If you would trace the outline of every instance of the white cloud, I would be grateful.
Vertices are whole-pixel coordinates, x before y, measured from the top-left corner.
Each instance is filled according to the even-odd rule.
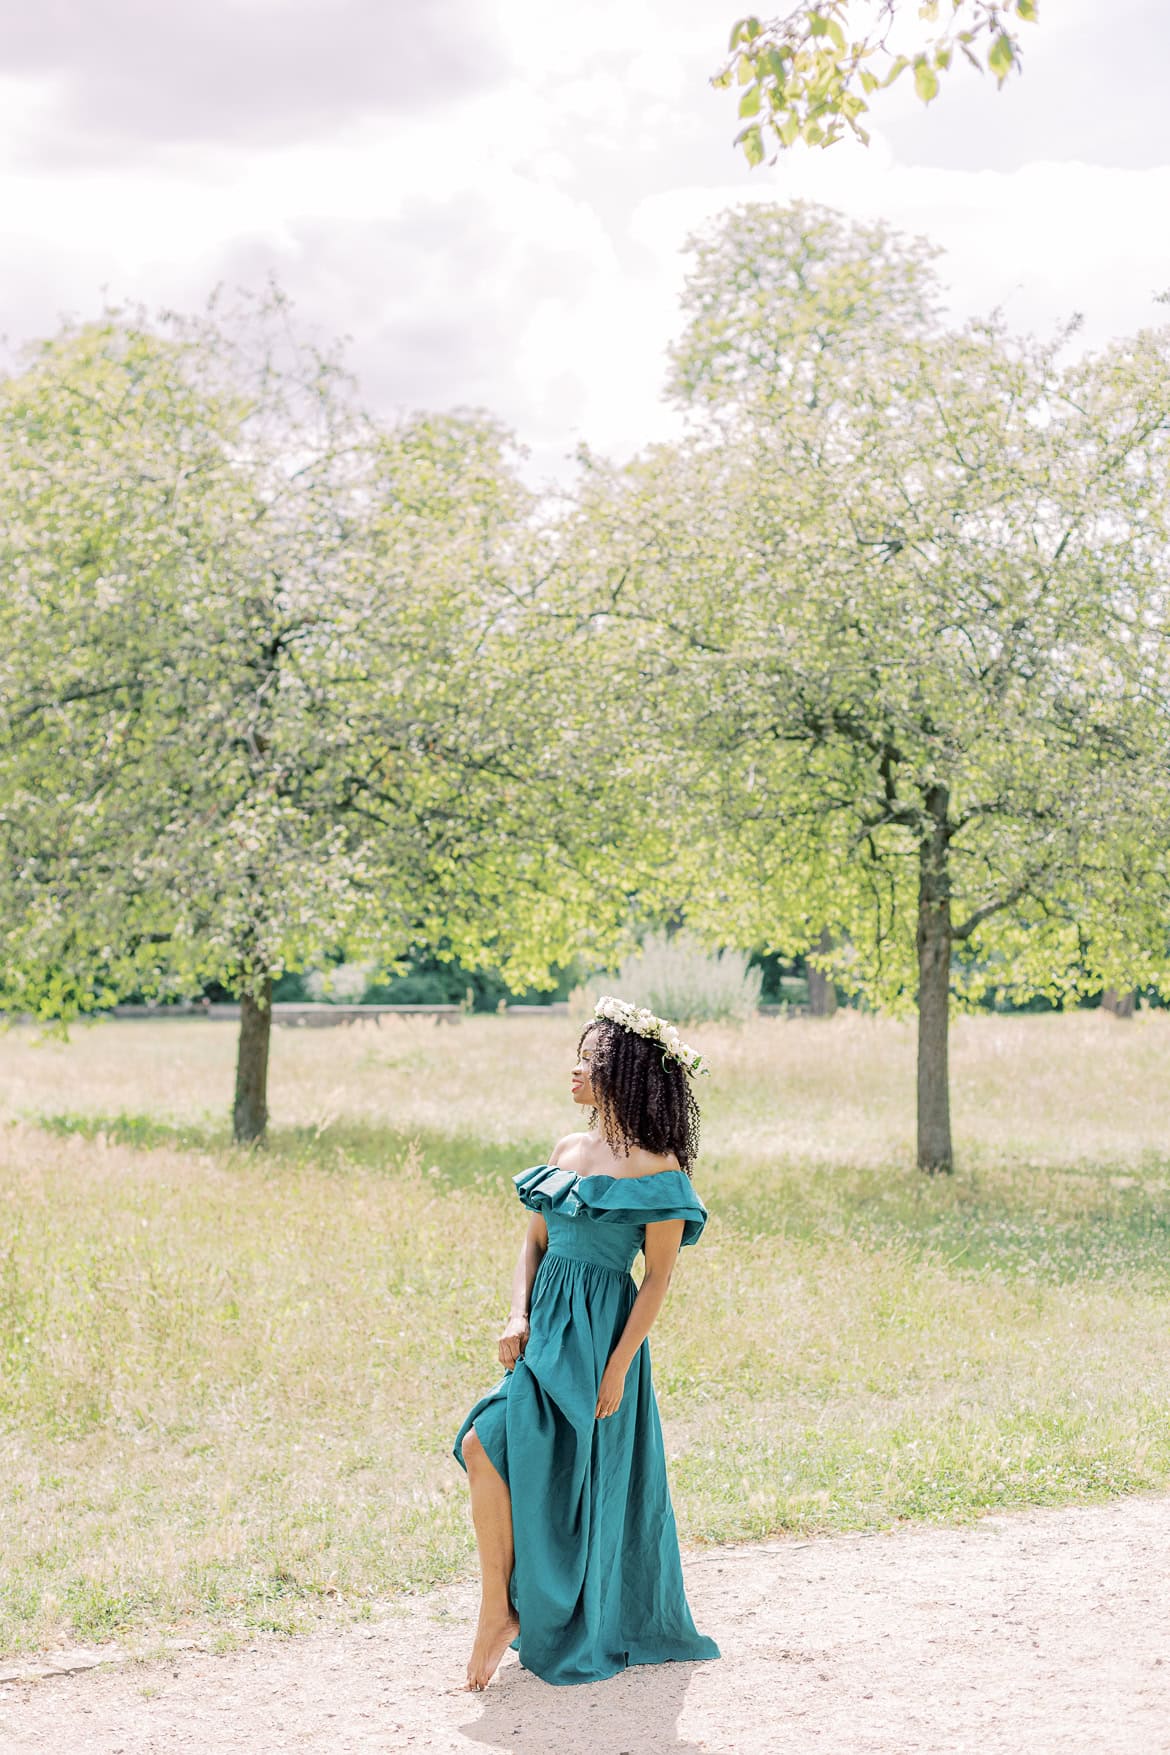
[[[946,251],[936,268],[959,318],[1001,305],[1016,327],[1048,331],[1075,310],[1086,313],[1085,344],[1094,346],[1159,318],[1153,296],[1170,282],[1170,234],[1150,217],[1170,211],[1170,165],[1141,169],[1037,161],[1012,171],[961,171],[895,164],[886,143],[877,136],[868,152],[844,143],[828,154],[796,151],[748,190],[733,185],[678,190],[648,197],[637,209],[631,225],[664,265],[686,236],[727,206],[743,200],[813,199],[862,219],[883,218],[900,229],[928,237]],[[682,265],[668,278],[672,296],[682,281]]]

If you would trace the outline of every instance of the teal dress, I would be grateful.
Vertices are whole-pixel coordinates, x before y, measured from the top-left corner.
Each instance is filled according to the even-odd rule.
[[[462,1465],[462,1441],[473,1424],[486,1453],[511,1490],[515,1557],[510,1593],[521,1624],[516,1646],[522,1664],[550,1684],[586,1683],[612,1676],[629,1665],[717,1658],[718,1646],[697,1633],[685,1594],[647,1342],[643,1342],[627,1373],[622,1401],[615,1415],[597,1421],[595,1411],[601,1376],[635,1301],[637,1288],[630,1272],[650,1222],[682,1219],[684,1246],[698,1241],[708,1216],[684,1171],[669,1170],[638,1178],[577,1174],[540,1165],[513,1178],[522,1204],[546,1219],[549,1241],[531,1291],[529,1340],[514,1369],[472,1408],[457,1435],[453,1453]]]

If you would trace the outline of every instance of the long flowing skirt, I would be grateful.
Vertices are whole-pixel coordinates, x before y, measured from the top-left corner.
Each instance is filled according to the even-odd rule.
[[[647,1343],[643,1343],[627,1374],[622,1402],[614,1416],[594,1419],[601,1375],[633,1305],[637,1287],[627,1271],[546,1251],[533,1286],[528,1347],[513,1371],[472,1407],[457,1436],[453,1453],[462,1465],[462,1442],[473,1423],[485,1452],[511,1490],[515,1553],[510,1595],[520,1618],[520,1663],[551,1684],[585,1683],[611,1676],[629,1665],[717,1658],[716,1642],[698,1635],[686,1598]]]

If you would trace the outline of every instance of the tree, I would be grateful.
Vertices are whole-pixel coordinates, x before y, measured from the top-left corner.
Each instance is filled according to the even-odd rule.
[[[939,92],[940,81],[959,53],[978,71],[991,71],[1000,86],[1023,59],[1017,24],[1036,21],[1038,0],[949,0],[941,3],[947,26],[907,55],[890,46],[891,29],[910,12],[903,0],[869,0],[870,21],[859,37],[847,36],[857,5],[849,0],[800,0],[788,13],[764,22],[757,14],[743,17],[732,26],[727,60],[711,82],[720,88],[738,85],[741,129],[736,138],[751,166],[764,162],[769,138],[779,152],[798,142],[825,147],[840,139],[846,126],[865,144],[870,139],[861,119],[870,111],[867,99],[911,69],[917,95],[928,104]],[[923,0],[916,15],[932,25],[939,20],[940,0]]]
[[[46,343],[3,394],[4,493],[13,594],[6,608],[8,650],[21,656],[5,683],[4,792],[10,854],[4,1003],[60,1019],[132,987],[166,996],[216,978],[242,1000],[233,1128],[241,1141],[264,1133],[271,982],[286,957],[312,952],[343,909],[360,850],[335,817],[336,751],[311,721],[302,660],[329,655],[321,618],[346,537],[338,486],[353,435],[331,362],[289,343],[280,299],[237,318],[167,319],[159,330],[119,312]]]
[[[64,1020],[135,989],[169,997],[217,980],[239,994],[242,1010],[233,1123],[238,1140],[264,1136],[272,980],[341,940],[389,959],[443,927],[455,953],[540,973],[569,937],[555,888],[535,897],[510,831],[530,802],[510,803],[483,752],[489,706],[502,692],[523,693],[513,671],[491,665],[492,638],[507,634],[532,503],[511,469],[510,440],[484,416],[426,417],[379,429],[364,416],[336,360],[295,334],[282,296],[159,322],[117,312],[46,342],[0,389],[0,500],[7,593],[0,611],[0,1004]]]
[[[1153,823],[1166,833],[1165,739],[1153,670],[1165,660],[1165,479],[1170,343],[1155,333],[1101,361],[1062,364],[1062,343],[1010,338],[997,317],[951,333],[937,321],[928,250],[801,203],[734,210],[699,243],[671,387],[695,418],[690,442],[649,452],[623,472],[595,475],[585,516],[604,538],[608,576],[589,582],[611,669],[648,702],[653,724],[674,726],[685,785],[674,796],[689,828],[675,872],[675,905],[712,939],[807,953],[832,935],[836,979],[883,1005],[918,1011],[918,1164],[927,1171],[952,1168],[947,1035],[953,990],[972,998],[995,983],[1055,994],[1108,980],[1148,981],[1150,962],[1164,956],[1165,882],[1130,882]],[[643,629],[642,649],[631,657],[629,625]]]
[[[815,954],[806,962],[809,1011],[812,1017],[832,1017],[837,1009],[837,995],[835,983],[822,965],[822,959],[828,962],[833,949],[830,934],[824,930],[813,950]]]

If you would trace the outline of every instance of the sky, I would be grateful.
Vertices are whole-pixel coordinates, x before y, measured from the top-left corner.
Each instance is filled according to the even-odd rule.
[[[201,0],[197,7],[149,0],[40,0],[36,7],[0,0],[0,334],[14,345],[126,299],[197,309],[218,283],[259,287],[273,274],[318,334],[350,337],[347,356],[369,403],[383,413],[483,406],[504,420],[528,448],[530,478],[568,480],[578,443],[620,458],[678,428],[662,397],[668,344],[679,331],[687,237],[736,202],[804,197],[932,239],[946,251],[937,266],[955,320],[1000,306],[1015,328],[1043,333],[1082,312],[1081,346],[1096,347],[1166,316],[1153,296],[1170,285],[1170,128],[1164,98],[1170,17],[1156,1],[1040,0],[1040,22],[1024,27],[1024,70],[1000,88],[961,65],[927,108],[906,79],[874,99],[870,147],[798,148],[752,171],[734,146],[736,94],[711,89],[740,0],[577,0]]]

